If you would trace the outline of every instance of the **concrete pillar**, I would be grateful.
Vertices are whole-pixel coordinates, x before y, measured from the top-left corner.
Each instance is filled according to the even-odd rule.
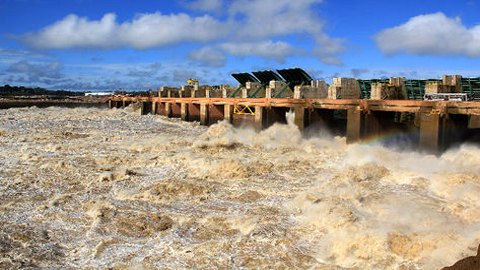
[[[113,107],[113,105],[114,101],[110,100],[108,100],[108,106],[111,110]]]
[[[181,104],[181,118],[183,121],[187,121],[188,119],[188,104],[183,102]]]
[[[265,98],[272,98],[272,88],[268,86],[267,87],[265,91]]]
[[[246,88],[242,88],[241,91],[242,95],[240,96],[243,98],[247,98],[248,96],[248,90]]]
[[[224,107],[224,119],[228,121],[230,124],[232,120],[233,109],[233,106],[228,104],[225,104]]]
[[[297,86],[294,86],[294,94],[293,98],[298,99],[302,98],[301,87],[299,85],[295,85]]]
[[[255,130],[259,131],[263,129],[264,125],[264,107],[260,106],[255,106],[255,113],[254,126]]]
[[[420,134],[419,143],[420,147],[428,151],[434,152],[438,152],[442,148],[441,141],[442,120],[439,114],[431,113],[428,112],[420,114]]]
[[[208,104],[202,103],[200,105],[200,124],[203,125],[207,125],[208,123],[208,107],[207,109]]]
[[[171,103],[165,103],[165,116],[170,117],[171,115]]]
[[[122,108],[123,110],[126,106],[126,101],[124,100],[122,100]]]
[[[357,142],[361,139],[362,127],[362,113],[360,110],[354,109],[349,109],[347,112],[347,124],[346,137],[347,143],[353,143]]]
[[[294,114],[294,123],[300,130],[304,130],[305,126],[305,108],[302,106],[296,106],[293,108]]]
[[[156,113],[156,109],[157,103],[155,102],[151,102],[151,112],[154,116]]]

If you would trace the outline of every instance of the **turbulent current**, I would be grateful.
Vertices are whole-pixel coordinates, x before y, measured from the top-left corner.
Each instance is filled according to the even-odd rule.
[[[247,128],[238,129],[225,122],[206,127],[160,116],[142,116],[131,108],[116,110],[85,108],[68,109],[52,107],[44,109],[34,108],[0,110],[0,268],[102,268],[125,269],[245,268],[380,269],[439,269],[475,253],[480,241],[480,150],[478,146],[462,145],[438,157],[414,152],[396,151],[377,145],[346,144],[344,138],[327,136],[305,139],[293,124],[275,125],[259,133]]]

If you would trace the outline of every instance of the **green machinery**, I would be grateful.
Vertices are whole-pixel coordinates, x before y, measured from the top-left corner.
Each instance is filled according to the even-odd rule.
[[[356,80],[359,82],[361,93],[361,99],[369,99],[371,95],[371,87],[372,83],[387,83],[390,81],[387,79],[375,79],[365,80],[359,79],[361,80]]]
[[[313,79],[312,78],[309,74],[302,69],[300,68],[290,68],[292,69],[287,69],[277,70],[278,73],[285,79],[286,85],[276,93],[275,98],[282,97],[282,96],[286,90],[287,89],[289,88],[293,90],[295,86],[299,85],[297,86],[309,85]]]
[[[480,77],[476,77],[478,78],[462,78],[461,82],[462,84],[462,91],[463,93],[467,93],[470,97],[472,99],[476,100],[480,100]]]
[[[266,89],[266,88],[270,81],[275,80],[275,81],[279,81],[283,80],[278,74],[273,71],[269,70],[264,70],[266,71],[260,71],[252,72],[255,77],[259,80],[261,84],[259,88],[257,88],[254,92],[249,94],[248,98],[253,98],[257,97],[257,95],[262,89]]]
[[[258,82],[262,85],[257,90],[251,93],[249,97],[256,97],[259,91],[266,87],[271,80],[286,81],[287,86],[283,89],[277,93],[275,97],[281,97],[286,88],[287,87],[291,88],[296,85],[301,85],[308,84],[312,79],[305,71],[299,68],[278,70],[277,71],[282,77],[270,70],[253,72],[254,76],[248,73],[231,74],[244,88],[246,81],[254,82]],[[423,100],[425,92],[425,86],[427,82],[442,81],[437,79],[418,80],[415,79],[411,80],[406,80],[405,84],[408,100]],[[467,77],[461,79],[462,92],[468,94],[471,99],[480,100],[480,77],[465,78]],[[360,86],[362,99],[370,99],[371,87],[372,83],[388,83],[390,79],[382,78],[380,79],[359,79],[358,81]],[[233,97],[240,89],[240,87],[229,96]]]
[[[231,93],[230,93],[228,97],[235,97],[237,94],[242,88],[243,87],[245,87],[247,82],[259,82],[259,80],[250,74],[248,73],[236,73],[231,75],[239,82],[240,86],[237,88]]]
[[[407,94],[408,100],[423,100],[425,92],[425,85],[429,82],[438,81],[442,81],[437,79],[430,79],[426,80],[406,80],[405,83]],[[462,78],[461,82],[462,86],[462,92],[468,94],[470,98],[476,100],[480,100],[480,77],[476,78]],[[366,99],[370,98],[371,88],[371,83],[388,83],[388,79],[371,79],[369,80],[358,80],[360,85],[361,93],[361,98]]]

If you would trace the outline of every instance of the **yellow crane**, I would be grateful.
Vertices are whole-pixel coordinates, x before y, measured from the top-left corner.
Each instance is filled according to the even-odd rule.
[[[188,79],[187,82],[187,84],[192,86],[194,85],[198,85],[199,83],[200,82],[196,79]]]

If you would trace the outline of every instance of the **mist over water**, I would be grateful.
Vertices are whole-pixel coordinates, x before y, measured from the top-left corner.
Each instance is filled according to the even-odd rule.
[[[304,138],[293,124],[275,125],[259,133],[247,128],[238,129],[225,122],[206,127],[193,123],[151,115],[141,116],[131,108],[107,110],[88,108],[19,108],[0,111],[0,268],[33,267],[66,267],[132,269],[170,268],[268,268],[363,269],[438,269],[452,264],[459,259],[475,254],[480,240],[480,148],[472,145],[461,145],[437,157],[416,152],[396,151],[377,145],[345,144],[345,138],[329,136]]]

